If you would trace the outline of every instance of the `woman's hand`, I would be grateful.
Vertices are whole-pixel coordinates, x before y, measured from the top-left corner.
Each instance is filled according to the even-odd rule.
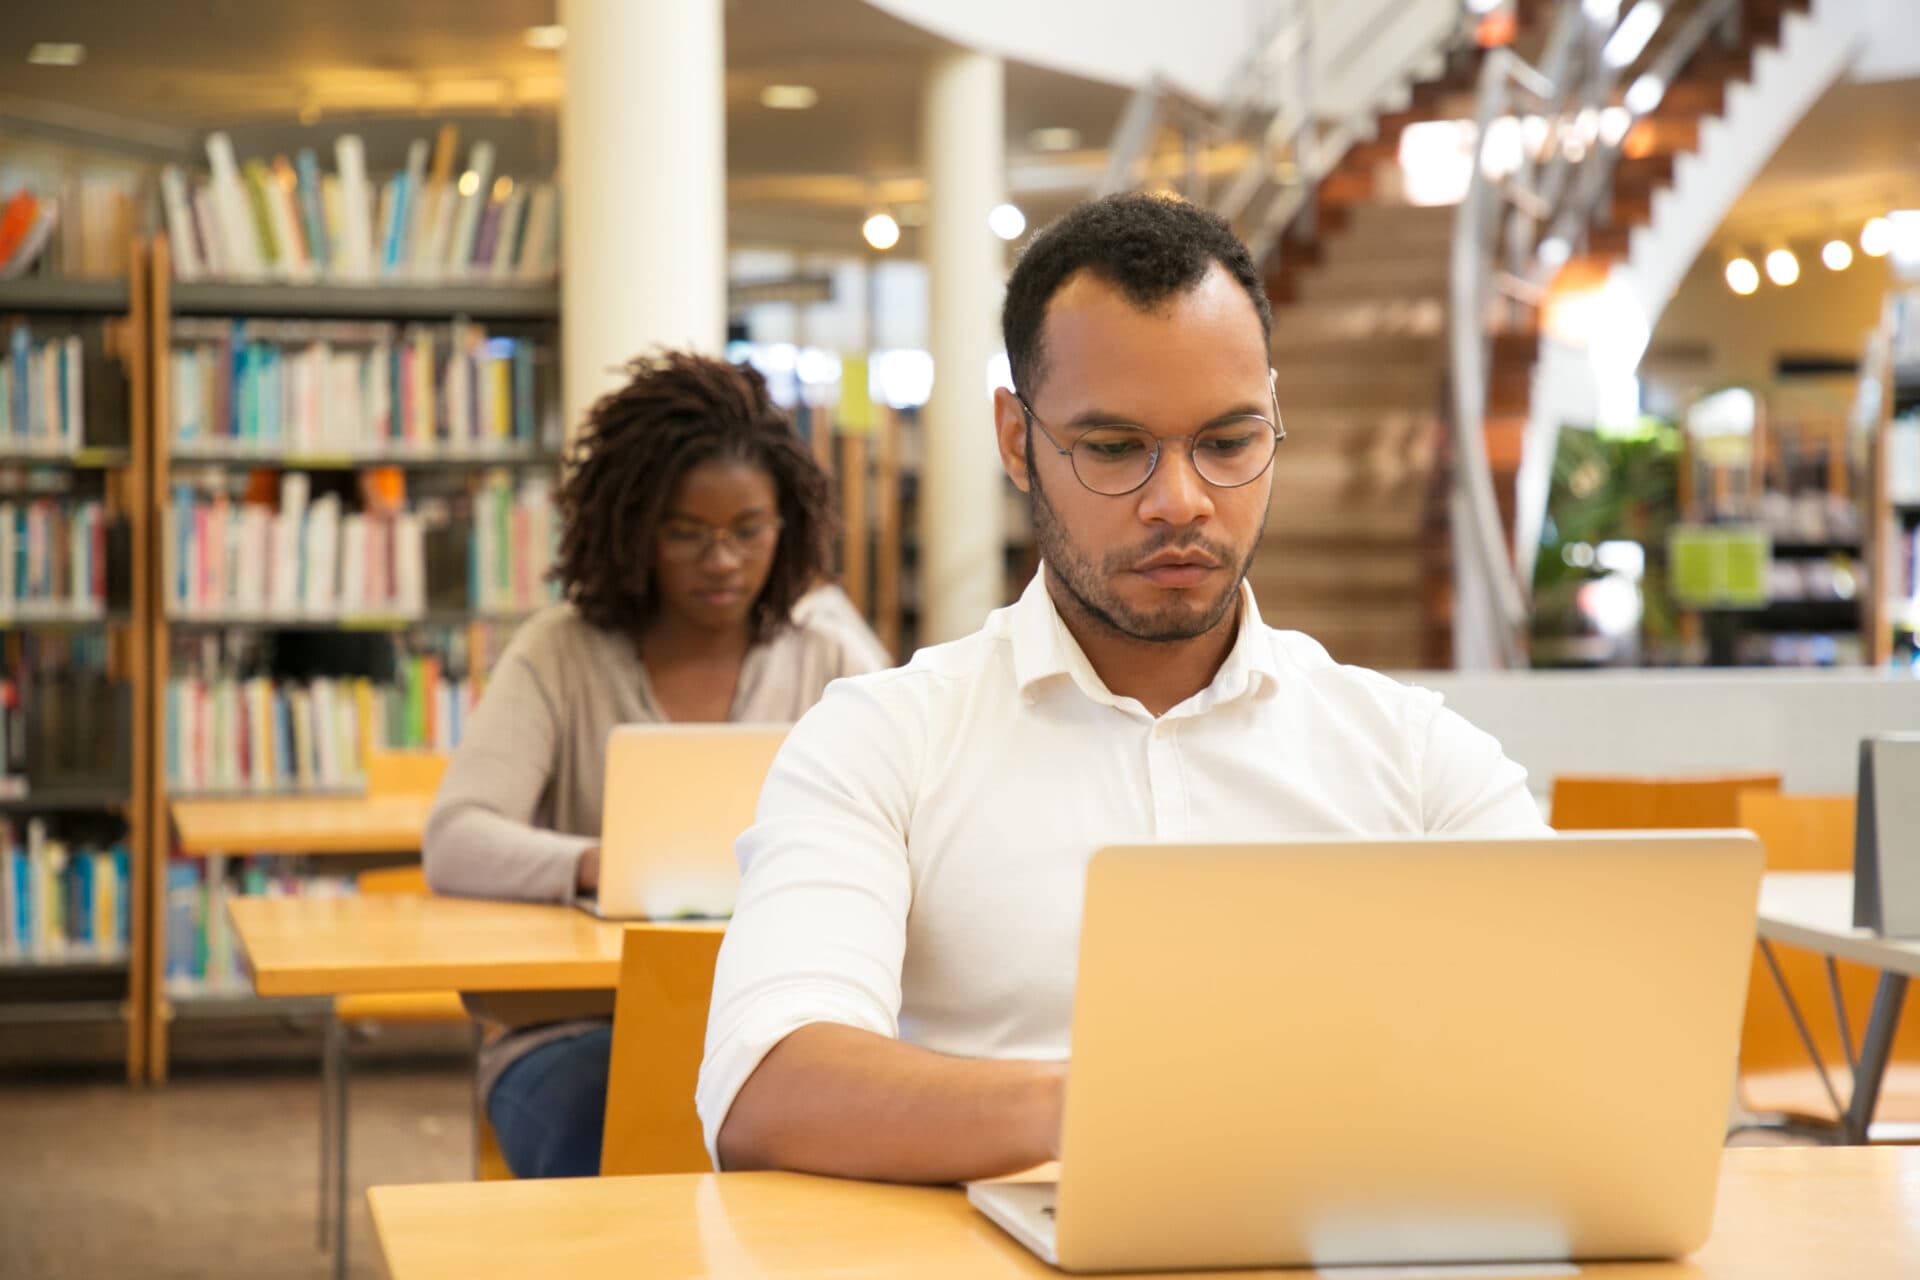
[[[577,862],[576,877],[576,889],[582,896],[596,894],[599,883],[600,857],[601,851],[598,845],[587,848],[582,852]]]

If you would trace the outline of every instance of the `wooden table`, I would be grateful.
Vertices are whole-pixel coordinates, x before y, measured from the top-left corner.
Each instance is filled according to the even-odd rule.
[[[251,964],[256,991],[264,996],[455,991],[613,990],[618,984],[622,939],[621,926],[564,906],[397,894],[370,894],[345,897],[240,897],[229,900],[229,914]]]
[[[552,1274],[575,1280],[625,1280],[637,1274],[779,1277],[910,1276],[923,1279],[1059,1276],[969,1207],[958,1190],[900,1187],[778,1174],[749,1173],[374,1188],[368,1195],[392,1280],[466,1280]],[[1842,1275],[1851,1280],[1911,1280],[1920,1265],[1920,1150],[1893,1148],[1734,1149],[1725,1156],[1713,1235],[1705,1248],[1684,1262],[1590,1265],[1579,1272],[1596,1280],[1783,1280]],[[1539,1275],[1570,1274],[1563,1268],[1541,1268]]]
[[[193,857],[214,853],[275,854],[327,854],[417,852],[433,799],[431,792],[347,796],[290,796],[176,801],[170,806],[182,853]]]
[[[1797,1022],[1802,1015],[1781,974],[1769,947],[1774,941],[1795,945],[1832,958],[1848,960],[1879,970],[1881,974],[1857,1059],[1848,1063],[1853,1069],[1853,1090],[1841,1114],[1838,1133],[1842,1140],[1855,1143],[1867,1142],[1910,978],[1920,976],[1920,940],[1887,939],[1852,924],[1853,876],[1845,872],[1776,872],[1763,878],[1757,926],[1763,949],[1778,986]]]

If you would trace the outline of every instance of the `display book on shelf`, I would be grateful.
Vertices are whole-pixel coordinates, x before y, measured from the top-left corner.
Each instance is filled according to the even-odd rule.
[[[154,242],[156,455],[151,493],[160,539],[154,662],[164,732],[156,762],[155,813],[164,817],[172,797],[233,797],[237,804],[291,806],[361,793],[371,755],[391,748],[451,750],[478,698],[486,669],[519,620],[556,597],[544,574],[557,528],[549,495],[559,439],[553,332],[558,297],[552,286],[173,285],[166,236]],[[155,947],[149,1074],[165,1079],[168,1013],[232,1012],[247,979],[226,933],[225,898],[240,892],[344,892],[349,882],[335,875],[305,876],[312,863],[239,848],[214,856],[165,859]]]
[[[147,917],[146,664],[141,622],[146,598],[145,402],[147,312],[144,289],[124,276],[118,279],[35,278],[0,281],[0,1019],[34,1022],[96,1018],[126,1021],[128,1078],[144,1077],[143,942]]]

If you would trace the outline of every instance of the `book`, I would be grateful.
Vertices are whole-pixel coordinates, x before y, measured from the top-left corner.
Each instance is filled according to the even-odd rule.
[[[336,153],[341,185],[341,203],[344,221],[341,277],[352,283],[371,279],[373,258],[370,195],[362,141],[357,135],[347,134],[336,140]]]

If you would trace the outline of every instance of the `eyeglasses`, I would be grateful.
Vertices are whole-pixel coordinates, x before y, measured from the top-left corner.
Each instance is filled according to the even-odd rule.
[[[721,529],[694,523],[672,523],[661,526],[658,537],[660,553],[663,559],[684,563],[699,563],[717,546],[725,546],[736,555],[744,558],[763,551],[774,541],[783,525],[781,518],[769,517],[729,529]]]
[[[1057,453],[1069,456],[1076,479],[1088,490],[1106,496],[1122,496],[1143,487],[1153,475],[1165,446],[1183,440],[1187,443],[1194,468],[1204,481],[1218,488],[1237,488],[1251,483],[1265,473],[1285,435],[1275,395],[1273,420],[1250,414],[1213,423],[1186,437],[1161,437],[1141,426],[1125,423],[1100,424],[1083,431],[1065,448],[1034,412],[1021,392],[1014,392],[1030,425],[1038,428]]]

